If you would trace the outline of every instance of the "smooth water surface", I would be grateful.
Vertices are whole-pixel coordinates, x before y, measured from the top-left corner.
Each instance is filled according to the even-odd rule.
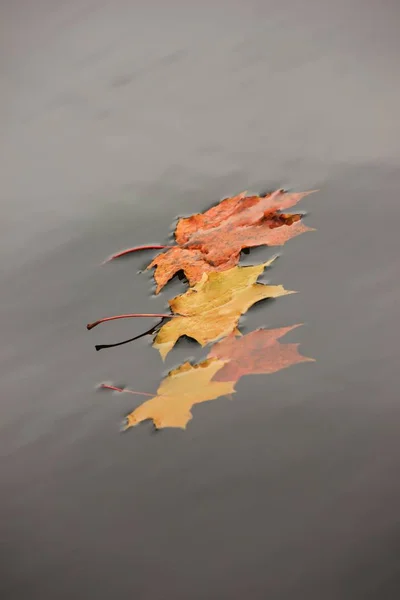
[[[400,89],[398,74],[400,4],[394,0],[287,1],[261,0],[203,2],[4,0],[0,8],[1,91],[0,356],[1,396],[0,403],[2,599],[134,598],[138,600],[267,600],[390,600],[398,597],[400,536],[399,339]],[[148,320],[108,323],[88,333],[85,323],[118,312],[164,312],[168,299],[186,288],[176,279],[156,298],[150,272],[138,273],[151,260],[152,252],[100,267],[108,254],[130,245],[168,241],[176,217],[204,210],[219,199],[246,189],[255,193],[279,187],[296,190],[321,189],[299,205],[316,231],[290,241],[265,279],[300,292],[253,309],[243,320],[243,330],[305,323],[285,340],[301,343],[301,353],[318,359],[271,375],[242,378],[233,402],[226,397],[197,407],[187,430],[154,431],[149,423],[120,435],[121,420],[142,398],[95,391],[98,383],[105,380],[153,393],[164,374],[187,358],[199,359],[207,353],[194,344],[182,341],[163,364],[147,337],[122,348],[96,353],[93,344],[118,341],[151,327]],[[244,256],[244,265],[264,260],[273,253],[264,247]]]

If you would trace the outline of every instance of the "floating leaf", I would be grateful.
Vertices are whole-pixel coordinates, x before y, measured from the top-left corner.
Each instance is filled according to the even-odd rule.
[[[270,374],[298,363],[315,361],[314,359],[302,356],[298,351],[298,343],[280,343],[278,340],[292,330],[301,325],[297,324],[287,327],[272,329],[259,329],[239,338],[233,334],[217,343],[211,349],[208,357],[226,361],[225,365],[214,376],[214,381],[236,383],[242,376],[253,374]]]
[[[221,382],[213,381],[213,376],[225,365],[224,361],[210,358],[197,365],[192,365],[188,362],[182,364],[178,369],[172,370],[162,382],[157,391],[157,395],[146,401],[126,417],[126,428],[130,428],[145,420],[152,419],[156,428],[177,427],[185,429],[187,424],[192,418],[191,409],[193,405],[212,400],[224,395],[231,395],[234,391],[233,384],[229,382]]]
[[[273,259],[266,263],[254,266],[236,267],[224,272],[213,272],[203,276],[200,282],[183,294],[169,301],[172,312],[178,315],[160,328],[153,345],[159,350],[163,359],[173,347],[178,339],[184,335],[194,339],[203,346],[235,331],[240,317],[255,303],[266,298],[274,298],[292,293],[286,290],[280,285],[266,285],[255,282],[264,269],[272,263]]]
[[[220,230],[228,225],[235,228],[254,225],[266,218],[275,219],[277,212],[294,206],[306,196],[317,190],[297,193],[289,193],[280,189],[262,196],[246,196],[247,192],[243,192],[231,198],[227,198],[203,213],[199,213],[179,220],[176,229],[175,236],[177,243],[181,245],[198,240],[202,233],[211,230]]]
[[[246,196],[246,192],[224,200],[214,207],[206,211],[178,221],[175,233],[176,247],[164,246],[170,250],[156,256],[148,268],[155,267],[156,293],[179,271],[183,270],[190,284],[193,285],[201,280],[203,274],[212,271],[226,271],[239,263],[241,249],[263,245],[278,246],[310,229],[301,222],[302,214],[282,214],[278,212],[295,205],[303,198],[313,192],[291,193],[278,190],[265,196]],[[116,258],[138,250],[157,246],[143,246],[125,250],[116,254],[112,258]]]

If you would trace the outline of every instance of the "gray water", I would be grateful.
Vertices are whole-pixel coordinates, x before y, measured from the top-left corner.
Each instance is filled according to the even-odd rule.
[[[0,351],[1,549],[1,585],[3,599],[134,598],[138,600],[232,600],[241,599],[390,600],[398,597],[400,532],[398,348],[400,173],[400,85],[398,75],[400,5],[396,0],[284,1],[262,0],[198,2],[3,0],[0,7],[1,99]],[[95,353],[94,344],[121,340],[149,328],[149,320],[108,323],[88,334],[85,323],[118,312],[164,312],[168,299],[186,288],[176,279],[156,298],[150,272],[140,273],[154,254],[148,253],[100,267],[110,253],[131,245],[167,241],[177,217],[201,211],[222,198],[246,189],[256,193],[278,187],[321,190],[302,202],[307,224],[318,230],[290,241],[265,279],[300,293],[254,308],[243,320],[243,331],[305,323],[286,337],[318,362],[300,364],[270,376],[257,375],[240,380],[234,400],[224,398],[197,407],[186,431],[170,429],[155,434],[150,423],[120,434],[122,418],[142,400],[127,394],[98,393],[95,386],[105,380],[153,393],[166,372],[188,358],[198,360],[207,353],[185,340],[162,363],[149,338],[112,350]],[[244,264],[258,263],[272,254],[263,247],[244,257]]]

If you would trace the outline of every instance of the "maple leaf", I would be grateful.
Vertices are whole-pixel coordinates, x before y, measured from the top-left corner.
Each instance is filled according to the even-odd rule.
[[[265,298],[273,298],[293,293],[284,289],[281,285],[266,285],[256,282],[259,276],[275,259],[275,257],[269,261],[260,265],[241,267],[234,267],[228,271],[203,274],[202,279],[185,293],[169,301],[171,310],[176,316],[161,327],[152,345],[159,350],[163,359],[173,347],[178,339],[184,335],[194,339],[203,346],[235,331],[240,317],[244,313],[255,303]]]
[[[197,283],[204,272],[227,270],[238,263],[242,249],[261,245],[278,246],[303,233],[312,229],[304,225],[301,220],[302,214],[282,214],[278,211],[294,206],[304,197],[313,192],[287,193],[281,189],[266,196],[246,196],[246,192],[224,200],[204,213],[200,213],[178,221],[175,232],[175,240],[178,245],[156,256],[147,268],[155,268],[156,294],[178,271],[183,270],[191,286]]]
[[[239,338],[232,334],[214,345],[211,349],[208,357],[226,361],[225,365],[214,376],[214,381],[236,383],[242,376],[253,374],[270,374],[301,362],[314,362],[314,359],[302,356],[298,351],[298,343],[281,343],[277,340],[302,324],[297,324],[291,326],[274,329],[259,329]]]
[[[178,221],[175,232],[175,239],[177,246],[166,246],[154,245],[131,248],[115,254],[110,258],[117,258],[138,250],[157,248],[168,248],[167,252],[158,254],[147,268],[155,268],[154,277],[157,285],[156,294],[179,271],[183,270],[190,284],[193,285],[201,280],[203,273],[227,270],[239,263],[241,249],[263,245],[278,246],[303,233],[312,230],[301,222],[302,214],[284,214],[277,212],[295,205],[303,198],[313,192],[288,193],[283,190],[278,190],[265,196],[247,196],[245,192],[233,197],[225,199],[215,206],[203,213],[196,214]]]
[[[175,238],[177,243],[182,246],[189,243],[191,247],[197,247],[202,244],[202,236],[204,232],[219,231],[227,226],[235,228],[242,227],[247,227],[257,224],[266,219],[271,219],[271,227],[277,227],[273,220],[281,215],[277,212],[295,206],[300,200],[317,190],[297,193],[289,193],[281,189],[263,196],[246,196],[247,192],[243,192],[236,196],[224,199],[218,204],[203,213],[199,213],[186,218],[182,218],[178,221],[175,232]],[[284,221],[279,224],[284,225]]]
[[[212,381],[215,374],[224,366],[225,361],[211,358],[193,366],[188,361],[176,369],[171,371],[158,388],[157,395],[142,404],[127,416],[125,429],[132,427],[145,420],[152,419],[156,428],[171,427],[186,428],[187,423],[192,419],[191,409],[193,405],[213,400],[221,396],[234,393],[233,383],[229,382],[222,382]],[[114,387],[110,389],[119,389]]]
[[[223,231],[209,230],[190,243],[193,249],[200,250],[208,264],[213,267],[224,267],[228,264],[233,267],[232,261],[237,264],[242,249],[263,245],[278,246],[304,232],[312,230],[301,222],[301,215],[297,214],[289,215],[284,214],[264,219],[259,223],[249,226],[236,227],[230,224],[224,226]],[[219,243],[216,234],[221,235],[221,243]],[[169,250],[165,255],[169,255],[173,250]]]

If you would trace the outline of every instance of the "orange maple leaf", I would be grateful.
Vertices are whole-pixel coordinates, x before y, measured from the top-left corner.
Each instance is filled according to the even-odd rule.
[[[190,243],[191,247],[196,247],[201,240],[203,233],[213,229],[215,234],[228,225],[235,228],[240,227],[247,227],[257,224],[264,219],[269,219],[273,221],[276,216],[282,216],[277,212],[296,205],[303,198],[317,190],[297,193],[289,193],[280,189],[264,196],[246,196],[247,192],[242,192],[236,196],[224,199],[218,204],[203,213],[199,213],[179,220],[175,232],[176,242],[181,245]],[[271,224],[272,229],[277,224]]]
[[[237,337],[232,334],[214,345],[207,357],[226,361],[225,365],[214,376],[214,381],[235,383],[243,376],[251,374],[270,374],[301,362],[313,362],[314,359],[302,356],[298,351],[298,343],[287,343],[281,344],[278,340],[292,330],[300,326],[300,324],[274,329],[260,329],[252,332],[242,337]]]
[[[304,225],[301,220],[302,214],[283,214],[279,212],[296,204],[303,198],[313,192],[289,193],[282,190],[278,190],[265,196],[247,196],[245,192],[233,197],[225,199],[215,206],[203,213],[196,214],[178,221],[175,232],[176,246],[167,247],[167,252],[158,254],[147,268],[155,268],[154,278],[157,284],[156,293],[179,271],[183,270],[191,286],[200,281],[204,273],[228,270],[239,263],[241,249],[263,245],[275,246],[282,245],[292,238],[312,229]],[[161,248],[163,246],[142,246],[119,252],[110,258],[116,258],[140,249]]]

